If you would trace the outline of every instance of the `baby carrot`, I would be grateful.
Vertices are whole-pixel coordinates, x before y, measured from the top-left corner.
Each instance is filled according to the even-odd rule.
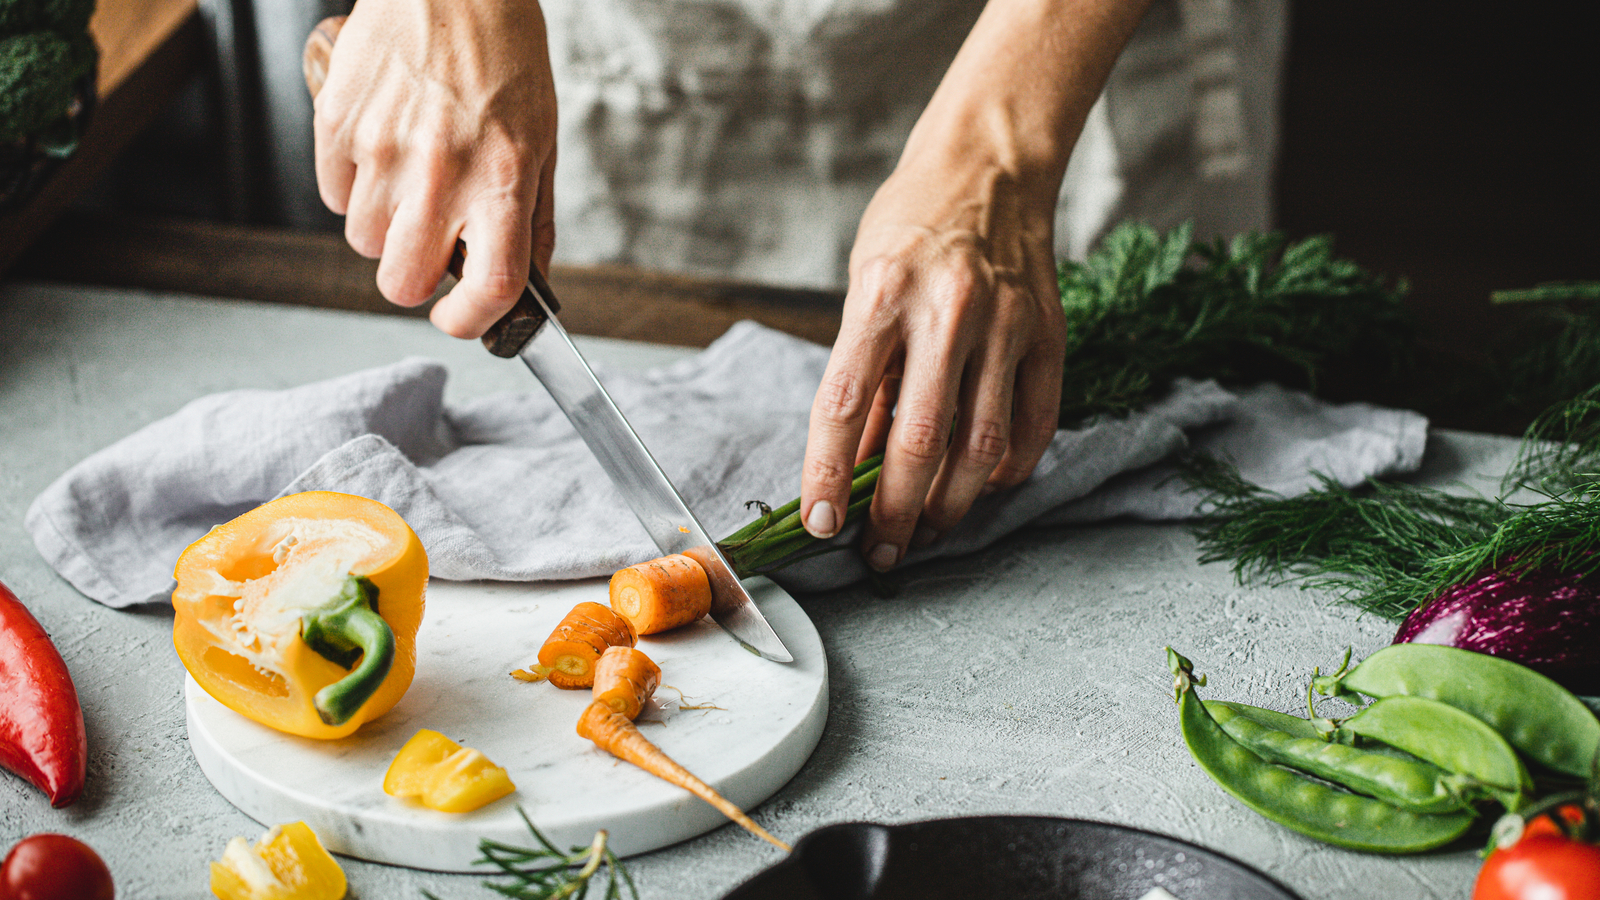
[[[619,758],[696,795],[754,834],[787,852],[791,848],[765,831],[734,804],[673,760],[642,735],[633,721],[603,702],[595,701],[586,708],[577,725],[577,733]]]
[[[636,718],[660,682],[661,670],[645,653],[630,647],[614,646],[606,649],[595,666],[593,693],[594,700],[603,703],[631,720]]]
[[[593,684],[595,663],[608,646],[634,646],[638,635],[631,624],[604,605],[587,601],[578,604],[564,617],[541,647],[538,655],[539,665],[548,671],[548,680],[557,687],[565,689],[587,688]]]
[[[612,575],[609,589],[611,607],[632,623],[640,635],[654,634],[694,622],[711,610],[711,590],[707,574],[700,564],[688,556],[674,554],[623,569]]]

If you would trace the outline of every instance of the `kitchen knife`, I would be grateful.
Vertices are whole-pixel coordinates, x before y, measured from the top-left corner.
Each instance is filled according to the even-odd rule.
[[[790,663],[793,658],[754,603],[718,547],[697,520],[591,370],[556,317],[560,304],[536,268],[531,266],[529,279],[515,306],[486,332],[481,341],[496,357],[519,357],[543,384],[610,477],[662,553],[689,555],[705,567],[712,589],[711,618],[748,649],[768,659]],[[319,23],[307,40],[303,61],[306,80],[313,96],[320,90],[326,74],[329,56],[345,17],[333,17]],[[448,269],[459,279],[467,248],[458,240]]]

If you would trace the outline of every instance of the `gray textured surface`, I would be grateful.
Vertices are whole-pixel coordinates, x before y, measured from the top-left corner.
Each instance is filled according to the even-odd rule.
[[[822,824],[859,818],[890,822],[979,813],[1029,813],[1085,817],[1153,829],[1230,853],[1270,873],[1312,900],[1385,896],[1398,900],[1466,897],[1477,862],[1471,847],[1419,858],[1390,859],[1340,851],[1301,838],[1238,807],[1195,768],[1181,743],[1160,648],[1172,643],[1213,678],[1206,695],[1295,710],[1312,665],[1332,665],[1347,643],[1363,654],[1388,641],[1393,626],[1293,589],[1238,588],[1224,566],[1197,566],[1193,541],[1180,526],[1129,525],[1034,530],[972,557],[920,567],[897,578],[899,595],[883,600],[862,589],[801,598],[827,646],[833,681],[829,723],[817,752],[798,776],[755,814],[770,831],[791,840]],[[219,798],[202,776],[185,745],[180,666],[170,647],[170,611],[159,606],[113,611],[82,598],[40,561],[21,526],[23,510],[41,489],[76,460],[203,394],[238,387],[286,387],[421,353],[450,367],[452,398],[527,388],[528,375],[468,342],[452,342],[422,322],[355,314],[31,284],[0,285],[0,575],[49,629],[72,671],[85,709],[91,748],[88,789],[78,805],[57,812],[20,779],[0,774],[0,847],[42,829],[74,834],[97,848],[113,869],[121,898],[207,898],[207,866],[233,834],[257,836],[261,828]],[[776,851],[729,826],[631,862],[645,900],[715,897],[778,858]],[[446,898],[491,897],[468,876],[438,876],[346,860],[353,898],[414,897],[422,886]],[[1505,466],[1512,441],[1442,433],[1431,443],[1427,477],[1441,482],[1471,471],[1483,487]],[[594,357],[619,365],[647,365],[677,357],[677,350],[589,341]]]

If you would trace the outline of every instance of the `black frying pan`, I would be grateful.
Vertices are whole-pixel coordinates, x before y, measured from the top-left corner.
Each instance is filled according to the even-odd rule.
[[[1073,819],[1024,816],[987,816],[935,820],[888,826],[870,823],[844,823],[827,826],[807,834],[788,857],[734,889],[723,900],[938,900],[942,898],[984,898],[1074,900],[1140,900],[1158,886],[1179,900],[1300,900],[1298,896],[1245,864],[1184,841],[1123,826]]]

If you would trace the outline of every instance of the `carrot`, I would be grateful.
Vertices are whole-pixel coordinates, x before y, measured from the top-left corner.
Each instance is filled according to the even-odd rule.
[[[598,699],[586,708],[577,725],[577,733],[619,758],[698,796],[752,833],[787,852],[792,848],[764,830],[735,805],[669,757],[642,735],[632,720]]]
[[[593,684],[595,662],[609,646],[633,646],[637,641],[637,633],[629,622],[601,604],[587,601],[578,604],[564,617],[541,647],[538,654],[539,666],[547,671],[549,682],[562,689],[588,688]]]
[[[620,570],[613,575],[609,586],[610,602],[613,609],[632,623],[640,635],[654,634],[694,622],[709,612],[711,607],[711,591],[708,577],[701,564],[686,555],[670,555]]]
[[[595,666],[593,693],[594,700],[605,704],[631,720],[636,718],[660,682],[661,670],[645,653],[630,647],[614,646],[606,649]]]

